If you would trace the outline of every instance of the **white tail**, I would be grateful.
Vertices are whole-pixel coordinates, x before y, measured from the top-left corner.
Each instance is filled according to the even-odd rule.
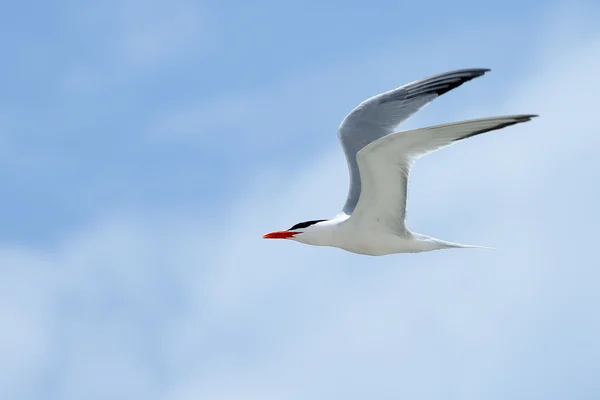
[[[474,248],[485,249],[498,250],[500,249],[486,246],[473,245],[456,243],[443,240],[416,233],[413,233],[413,237],[423,246],[424,250],[434,250],[454,248]]]

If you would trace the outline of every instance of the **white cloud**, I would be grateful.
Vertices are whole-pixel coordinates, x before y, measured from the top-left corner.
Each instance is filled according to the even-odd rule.
[[[508,90],[516,95],[503,105],[491,97],[471,109],[503,112],[539,112],[539,120],[474,139],[427,157],[418,163],[412,177],[409,217],[414,230],[451,240],[499,246],[503,251],[448,251],[377,258],[357,256],[335,249],[308,247],[295,243],[262,241],[260,234],[305,219],[335,214],[345,195],[345,166],[338,147],[313,156],[314,164],[301,171],[264,173],[235,201],[220,227],[196,216],[188,219],[112,217],[70,237],[45,254],[29,249],[0,251],[2,278],[0,325],[5,326],[0,343],[2,396],[8,398],[20,388],[37,384],[41,373],[52,376],[57,397],[64,398],[247,398],[482,398],[547,397],[575,385],[590,392],[598,387],[589,371],[598,359],[597,279],[593,241],[597,215],[588,213],[600,198],[600,192],[590,184],[599,178],[593,152],[599,141],[595,128],[600,124],[594,99],[600,88],[594,73],[600,69],[600,37],[577,37],[579,44],[553,50],[561,57],[541,58],[534,76],[525,73]],[[560,375],[553,362],[577,369],[578,376]],[[578,353],[571,340],[589,349],[589,353]]]
[[[28,391],[28,387],[31,383],[31,378],[36,376],[41,370],[45,361],[50,354],[52,345],[45,331],[49,327],[51,320],[47,314],[50,307],[45,301],[54,298],[56,293],[52,291],[54,278],[49,269],[49,263],[44,257],[33,250],[0,250],[1,277],[0,282],[0,323],[2,327],[0,345],[0,383],[2,397],[13,398],[17,395]]]

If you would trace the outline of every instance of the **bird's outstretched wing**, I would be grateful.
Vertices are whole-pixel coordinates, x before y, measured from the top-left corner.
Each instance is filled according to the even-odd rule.
[[[536,115],[513,115],[464,121],[390,134],[370,143],[358,152],[357,158],[362,188],[358,202],[348,222],[357,225],[363,230],[385,231],[397,234],[405,234],[407,230],[405,222],[407,186],[409,173],[413,162],[421,156],[452,144],[460,140],[530,120]]]
[[[452,71],[437,75],[410,83],[396,89],[371,97],[363,102],[347,115],[339,127],[338,136],[340,140],[347,160],[350,176],[350,186],[343,212],[350,215],[356,206],[361,190],[361,184],[356,155],[363,147],[380,138],[393,132],[397,126],[434,99],[472,79],[483,75],[490,70],[478,68]]]

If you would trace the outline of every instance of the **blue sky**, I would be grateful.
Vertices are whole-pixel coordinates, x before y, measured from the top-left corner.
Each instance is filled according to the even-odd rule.
[[[0,399],[241,399],[418,398],[422,399],[593,398],[599,397],[600,324],[596,243],[599,166],[597,94],[600,90],[600,8],[593,2],[460,2],[456,3],[342,2],[273,2],[109,1],[101,3],[62,1],[12,3],[2,12],[0,126]],[[346,113],[367,97],[432,74],[465,67],[489,67],[492,72],[436,100],[402,127],[410,128],[456,120],[513,113],[540,113],[540,119],[465,142],[421,159],[413,168],[407,221],[413,230],[452,241],[500,247],[501,251],[443,251],[424,254],[363,257],[337,250],[261,240],[261,234],[308,219],[333,217],[339,210],[346,194],[347,170],[335,131]]]

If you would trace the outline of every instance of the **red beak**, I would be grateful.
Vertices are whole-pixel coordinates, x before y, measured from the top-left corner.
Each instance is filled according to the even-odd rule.
[[[294,237],[294,235],[295,235],[301,232],[285,231],[278,231],[274,232],[268,233],[263,236],[263,238],[268,239],[286,239]]]

